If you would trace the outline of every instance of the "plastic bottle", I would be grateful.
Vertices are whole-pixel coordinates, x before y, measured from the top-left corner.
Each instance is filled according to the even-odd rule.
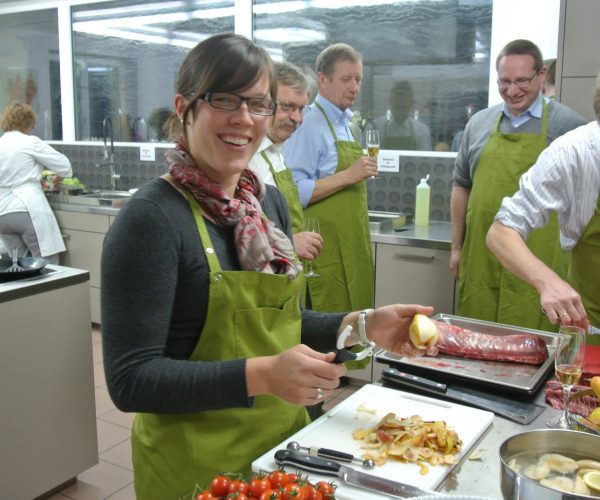
[[[429,222],[430,188],[427,182],[429,178],[429,173],[426,178],[422,178],[416,188],[415,224],[417,226],[427,226]]]

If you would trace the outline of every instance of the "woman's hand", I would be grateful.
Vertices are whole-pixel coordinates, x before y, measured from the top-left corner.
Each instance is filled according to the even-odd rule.
[[[333,390],[339,386],[341,377],[347,372],[345,365],[332,363],[336,354],[332,352],[325,354],[312,350],[308,346],[300,344],[277,355],[247,359],[246,370],[247,385],[249,395],[270,394],[296,405],[309,406],[320,402],[331,394]]]
[[[433,311],[433,307],[412,304],[408,305],[400,304],[394,304],[377,308],[367,314],[365,329],[369,340],[374,342],[380,347],[390,352],[410,356],[422,356],[427,351],[416,349],[411,343],[409,337],[409,328],[415,314],[430,315]],[[345,317],[340,327],[340,333],[347,324],[351,324],[355,332],[359,333],[357,322],[358,312],[352,312]]]

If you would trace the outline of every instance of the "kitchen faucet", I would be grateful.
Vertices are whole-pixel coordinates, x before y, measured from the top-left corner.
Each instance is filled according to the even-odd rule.
[[[103,162],[96,164],[96,167],[104,166],[108,165],[110,170],[110,177],[112,190],[117,190],[117,182],[120,178],[120,175],[116,173],[116,166],[114,158],[114,142],[113,123],[110,116],[106,116],[103,121],[102,126],[104,149]],[[107,143],[110,138],[110,151]]]

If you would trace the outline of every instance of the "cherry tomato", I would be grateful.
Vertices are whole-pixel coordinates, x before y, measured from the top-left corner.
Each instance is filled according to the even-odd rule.
[[[324,481],[320,481],[316,483],[316,488],[321,494],[325,499],[334,498],[335,491],[335,487],[332,483]]]
[[[281,493],[279,490],[271,488],[267,488],[269,489],[264,490],[258,499],[263,500],[279,500],[282,498]]]
[[[287,474],[282,470],[276,470],[269,475],[269,480],[273,489],[278,489],[278,487],[287,484]]]
[[[227,498],[227,500],[231,499],[234,500],[250,500],[250,498],[247,494],[240,492],[234,492],[229,494],[226,498]]]
[[[227,495],[229,491],[229,487],[231,483],[231,479],[226,476],[218,475],[213,478],[210,485],[210,490],[212,494],[216,497],[222,497]]]
[[[288,483],[283,486],[282,493],[282,500],[304,500],[304,488],[296,483]]]
[[[308,483],[303,486],[304,494],[304,500],[322,500],[322,496],[320,492],[316,489],[316,487]]]
[[[261,477],[256,477],[251,480],[249,487],[249,496],[253,498],[260,498],[263,492],[268,489],[271,489],[271,485],[269,479],[265,477],[259,478]]]
[[[297,474],[295,473],[288,473],[287,476],[287,483],[294,483],[298,482],[299,479]]]
[[[233,480],[232,480],[229,486],[228,491],[229,494],[234,493],[242,493],[246,495],[250,494],[249,493],[249,485],[247,482],[237,479]],[[238,497],[233,497],[236,498]]]
[[[195,496],[195,500],[208,500],[215,499],[218,497],[216,497],[212,494],[210,490],[204,490],[203,492]]]

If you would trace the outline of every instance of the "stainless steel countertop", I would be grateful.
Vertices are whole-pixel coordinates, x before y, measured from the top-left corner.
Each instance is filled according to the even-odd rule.
[[[371,232],[371,238],[373,243],[381,243],[416,247],[449,250],[451,241],[451,222],[431,221],[428,226],[419,227],[412,225],[408,225],[396,231],[391,229],[374,231]],[[71,204],[52,201],[50,204],[53,209],[93,214],[116,216],[119,212],[119,208]]]
[[[397,230],[390,229],[382,231],[371,231],[372,242],[427,248],[450,250],[451,240],[451,223],[442,221],[431,221],[428,226],[421,226],[407,225]]]

